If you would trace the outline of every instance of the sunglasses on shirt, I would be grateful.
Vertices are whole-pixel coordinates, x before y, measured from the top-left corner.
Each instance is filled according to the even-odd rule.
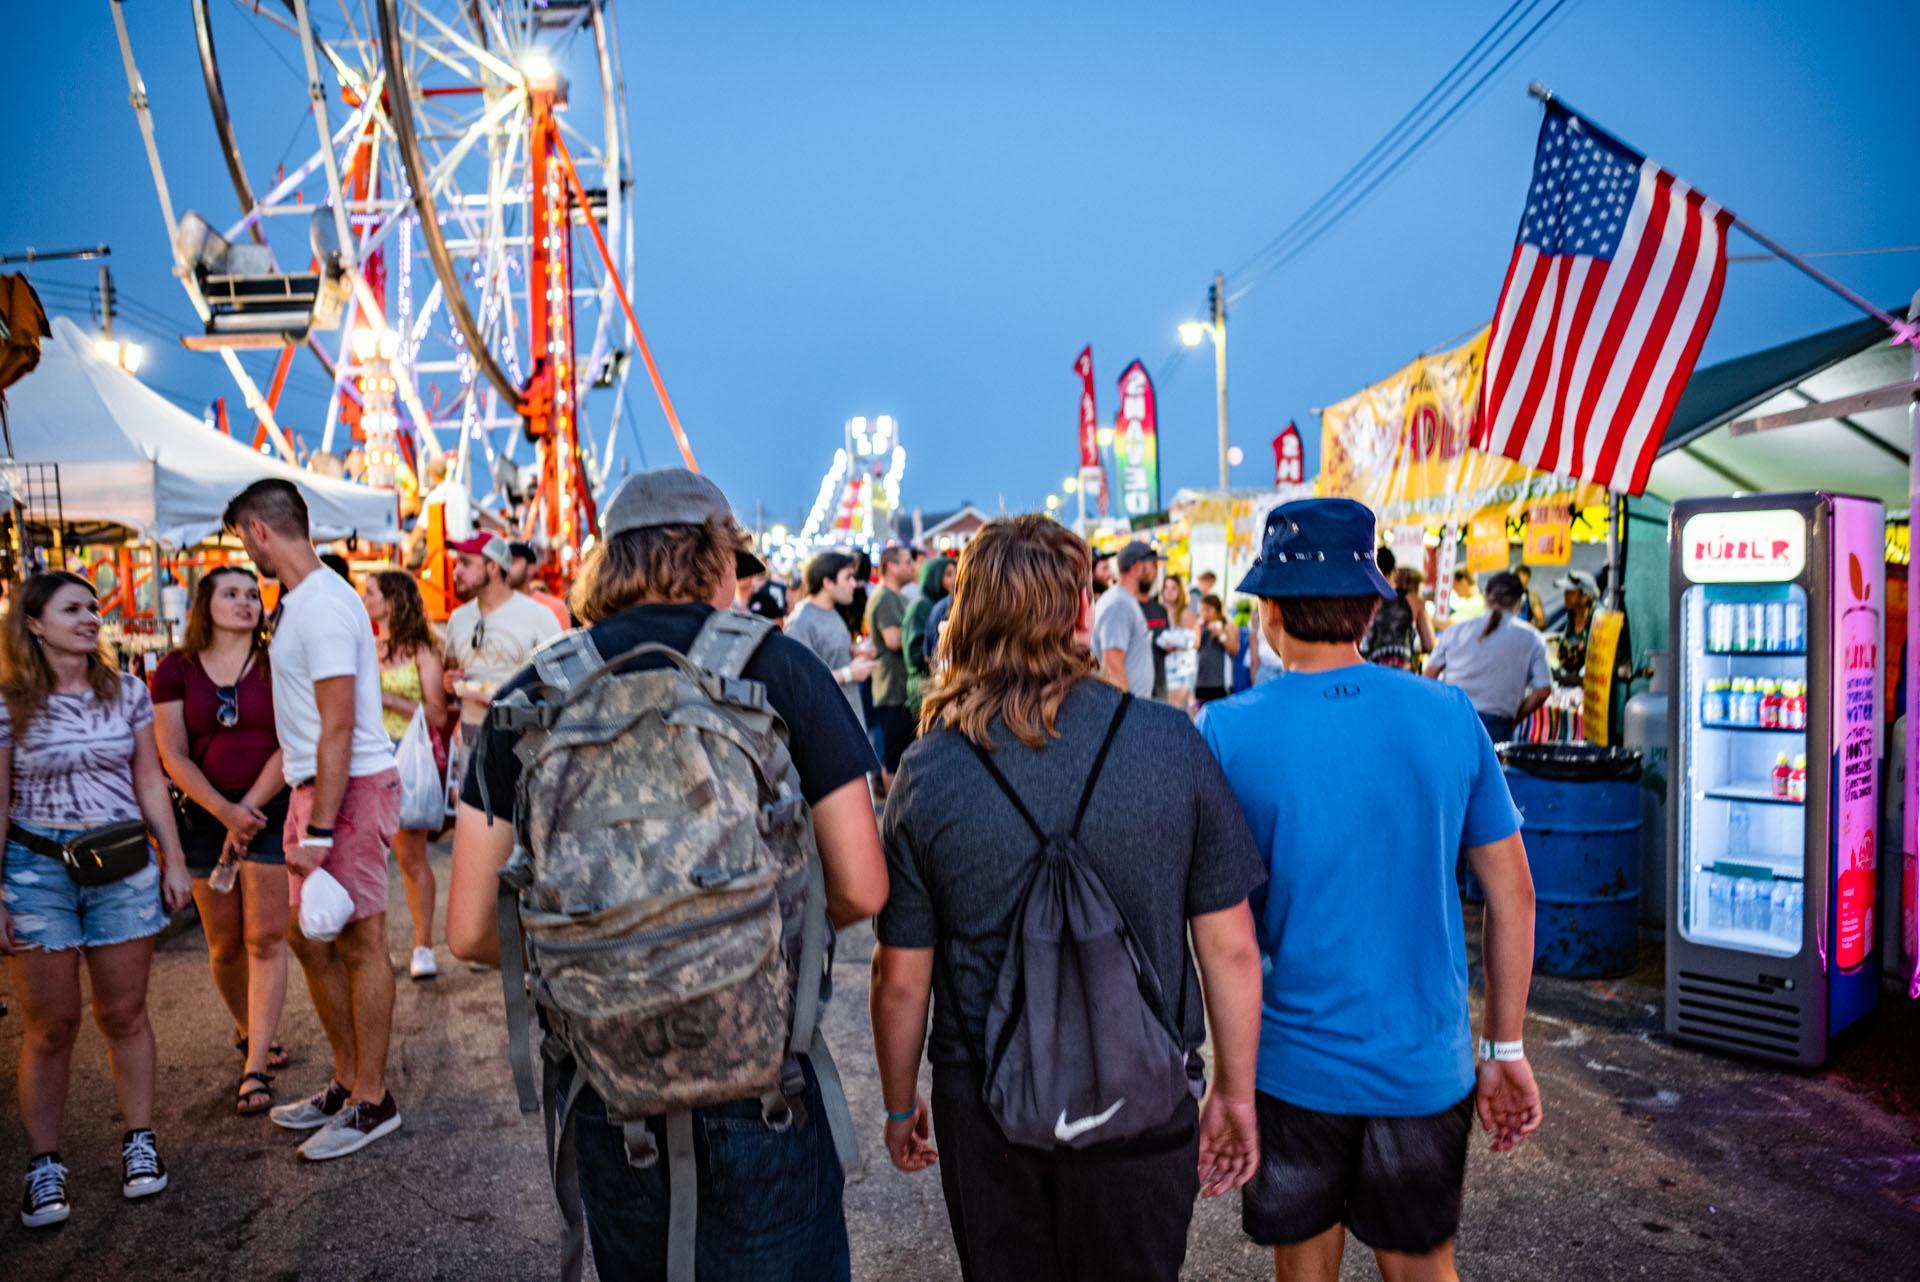
[[[238,725],[240,717],[238,685],[215,686],[219,703],[216,713],[216,722],[220,727],[231,729]]]

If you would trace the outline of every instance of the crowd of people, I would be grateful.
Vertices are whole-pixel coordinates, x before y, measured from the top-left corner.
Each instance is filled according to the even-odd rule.
[[[621,483],[566,603],[538,592],[536,551],[487,531],[453,545],[460,606],[437,632],[409,573],[382,569],[356,587],[320,561],[297,486],[261,481],[234,498],[225,521],[279,597],[270,618],[253,571],[225,566],[199,579],[182,645],[145,683],[115,670],[85,578],[40,574],[14,595],[0,642],[0,796],[8,807],[0,936],[25,1019],[19,1094],[31,1152],[21,1222],[49,1226],[71,1214],[60,1143],[84,962],[119,1094],[127,1198],[159,1194],[168,1181],[152,1126],[154,1043],[144,1000],[154,941],[167,915],[194,900],[242,1063],[233,1108],[307,1135],[298,1152],[315,1161],[354,1154],[402,1125],[386,1073],[395,985],[385,922],[392,851],[412,916],[411,978],[436,974],[432,827],[403,827],[402,760],[427,736],[455,799],[444,939],[456,957],[503,967],[516,1078],[525,1063],[531,997],[544,1073],[522,1100],[545,1113],[562,1209],[563,1273],[576,1275],[588,1245],[602,1277],[817,1279],[850,1275],[842,1192],[853,1150],[838,1073],[814,1029],[838,928],[875,920],[869,999],[889,1161],[903,1173],[936,1168],[965,1278],[1177,1278],[1196,1197],[1241,1193],[1244,1231],[1274,1252],[1278,1278],[1334,1279],[1350,1230],[1393,1278],[1449,1278],[1472,1124],[1511,1150],[1543,1117],[1521,1039],[1533,949],[1532,881],[1493,744],[1548,683],[1537,606],[1512,574],[1486,580],[1484,617],[1433,632],[1413,573],[1381,568],[1371,513],[1343,499],[1276,507],[1237,595],[1252,614],[1243,631],[1210,573],[1188,588],[1140,541],[1102,557],[1050,517],[999,518],[950,558],[900,546],[819,553],[790,587],[775,582],[707,478],[663,467]],[[326,1039],[330,1076],[306,1098],[275,1102],[289,948],[299,963]],[[1464,856],[1486,890],[1484,1015],[1473,1037],[1455,862]],[[310,934],[307,887],[344,891],[344,922]],[[1386,773],[1416,802],[1383,811],[1368,794]]]

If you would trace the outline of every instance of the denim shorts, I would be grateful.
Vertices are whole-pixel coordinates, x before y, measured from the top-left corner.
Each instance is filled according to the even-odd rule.
[[[166,923],[160,892],[160,870],[156,862],[123,879],[102,886],[84,887],[72,882],[64,863],[9,840],[6,845],[4,873],[0,885],[17,947],[47,951],[108,946],[156,935]],[[59,833],[16,822],[13,826],[56,839]]]

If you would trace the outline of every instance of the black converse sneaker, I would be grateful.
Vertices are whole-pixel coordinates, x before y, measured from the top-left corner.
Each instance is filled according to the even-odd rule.
[[[168,1179],[164,1165],[158,1155],[153,1131],[148,1127],[128,1131],[123,1137],[123,1196],[128,1199],[137,1199],[160,1193],[167,1187]]]
[[[57,1151],[36,1155],[30,1163],[20,1214],[21,1223],[28,1228],[46,1227],[66,1220],[71,1212],[67,1196],[67,1168],[60,1163]]]

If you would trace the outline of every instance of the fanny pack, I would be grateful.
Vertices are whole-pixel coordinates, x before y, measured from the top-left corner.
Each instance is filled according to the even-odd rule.
[[[28,849],[61,861],[74,884],[91,887],[109,884],[139,872],[151,859],[147,828],[143,820],[128,820],[84,830],[61,842],[15,826],[9,826],[8,839]]]

